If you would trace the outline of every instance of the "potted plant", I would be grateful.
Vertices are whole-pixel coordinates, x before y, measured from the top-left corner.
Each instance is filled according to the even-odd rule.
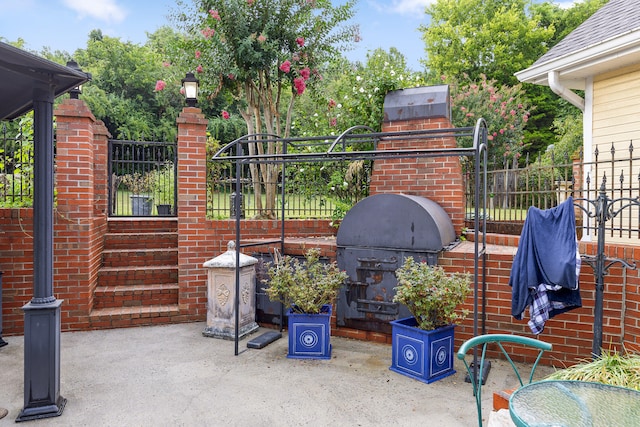
[[[137,216],[149,216],[151,212],[151,207],[152,199],[149,194],[153,188],[153,180],[151,174],[147,173],[142,174],[138,172],[134,172],[133,174],[127,174],[122,176],[122,184],[131,192],[130,196],[132,212],[132,215]]]
[[[335,263],[321,263],[319,249],[311,249],[305,253],[305,261],[301,262],[296,258],[288,256],[281,257],[271,264],[268,270],[268,287],[264,289],[269,298],[273,301],[279,301],[287,307],[289,347],[287,358],[306,358],[327,359],[331,358],[330,331],[330,321],[332,310],[332,304],[336,297],[341,286],[348,276],[345,271],[340,271]]]
[[[469,275],[457,273],[449,275],[440,266],[432,266],[424,262],[416,262],[412,257],[408,257],[402,266],[395,271],[398,283],[393,301],[406,305],[413,316],[390,322],[392,326],[392,361],[391,370],[428,383],[435,381],[455,373],[453,366],[454,348],[454,326],[466,317],[468,310],[458,310],[460,306],[471,292]]]
[[[154,189],[154,196],[157,197],[156,206],[158,215],[164,216],[171,215],[173,202],[175,197],[175,169],[173,161],[166,161],[162,167],[157,170],[153,181]]]

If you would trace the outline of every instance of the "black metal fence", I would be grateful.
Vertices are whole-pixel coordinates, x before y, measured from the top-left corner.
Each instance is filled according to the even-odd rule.
[[[2,122],[0,138],[0,207],[31,207],[33,202],[33,150],[34,146],[32,121],[23,119],[10,122]]]
[[[176,216],[177,162],[177,148],[174,142],[157,142],[114,140],[109,140],[109,158],[108,162],[109,180],[109,216]]]
[[[516,162],[489,170],[487,178],[488,197],[487,204],[488,230],[509,234],[520,234],[520,227],[511,225],[524,223],[529,206],[534,206],[541,209],[546,209],[556,206],[571,195],[574,199],[595,200],[603,190],[610,200],[625,198],[631,199],[640,197],[640,157],[634,154],[634,141],[612,142],[606,149],[606,153],[602,153],[602,147],[594,150],[592,160],[586,161],[581,151],[573,160],[567,157],[559,158],[550,153],[534,162],[526,161],[522,166]],[[607,223],[606,231],[611,237],[628,238],[640,238],[640,213],[637,206],[630,206],[624,214]],[[472,220],[474,193],[472,165],[465,165],[465,189],[467,218]],[[582,231],[588,235],[595,234],[598,229],[594,219],[586,216],[577,218],[582,224]],[[621,150],[622,145],[627,147]]]
[[[359,200],[367,196],[372,164],[371,160],[310,162],[303,159],[304,153],[324,151],[335,141],[321,138],[288,138],[285,150],[303,153],[299,163],[261,162],[242,166],[239,172],[241,186],[240,191],[236,191],[236,163],[232,162],[208,160],[207,205],[207,215],[211,218],[220,219],[235,218],[234,203],[236,193],[240,194],[241,217],[278,219],[282,216],[291,219],[318,218],[327,218],[341,219],[349,208]],[[280,144],[282,140],[276,137],[260,136],[254,147],[256,153],[267,152],[269,144]],[[283,179],[286,183],[283,193]]]

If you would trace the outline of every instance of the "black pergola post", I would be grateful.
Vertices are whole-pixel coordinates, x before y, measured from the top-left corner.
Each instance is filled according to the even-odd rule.
[[[60,394],[60,358],[61,300],[57,300],[53,294],[53,198],[54,194],[53,173],[53,112],[54,86],[41,84],[34,87],[34,203],[34,273],[33,298],[24,307],[24,407],[16,420],[16,422],[58,416],[62,414],[66,401]]]

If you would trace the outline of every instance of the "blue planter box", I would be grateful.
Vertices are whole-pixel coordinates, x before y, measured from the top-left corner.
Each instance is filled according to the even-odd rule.
[[[306,314],[294,313],[290,308],[287,312],[288,320],[288,335],[289,341],[288,358],[325,359],[331,359],[330,328],[330,323],[332,308],[330,305],[325,305],[320,314]]]
[[[416,327],[417,323],[414,317],[410,317],[390,322],[392,326],[392,364],[390,368],[393,371],[427,383],[433,382],[456,373],[453,368],[454,354],[454,324],[431,331],[426,331]]]

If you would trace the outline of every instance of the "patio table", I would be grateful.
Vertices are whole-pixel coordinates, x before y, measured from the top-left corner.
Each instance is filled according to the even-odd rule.
[[[518,427],[547,426],[582,427],[615,426],[619,427],[630,426],[638,426],[640,422],[640,392],[631,389],[594,382],[559,380],[549,380],[536,382],[526,385],[515,391],[510,398],[509,407],[511,418]]]

